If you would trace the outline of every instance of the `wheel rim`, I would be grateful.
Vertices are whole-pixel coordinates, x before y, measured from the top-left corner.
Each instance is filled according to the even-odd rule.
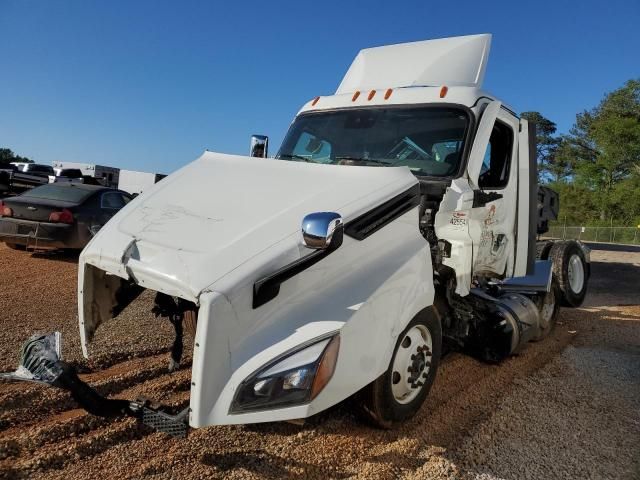
[[[582,291],[584,283],[584,269],[583,265],[582,260],[577,254],[573,254],[570,258],[568,265],[568,274],[569,284],[571,289],[574,293],[578,294]]]
[[[431,367],[432,349],[432,338],[427,328],[422,325],[416,325],[405,333],[395,354],[391,378],[391,384],[393,396],[398,403],[405,404],[415,399],[422,390]]]

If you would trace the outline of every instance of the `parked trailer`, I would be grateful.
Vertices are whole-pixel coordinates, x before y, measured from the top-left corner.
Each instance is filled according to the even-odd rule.
[[[139,194],[149,187],[153,185],[166,176],[162,174],[128,170],[120,170],[119,175],[119,183],[118,188],[131,194]]]
[[[589,274],[589,250],[577,242],[536,242],[537,231],[554,212],[553,194],[537,188],[535,127],[482,88],[491,35],[476,35],[365,49],[358,54],[334,95],[316,97],[301,108],[274,159],[208,153],[144,192],[114,217],[82,252],[79,264],[78,293],[79,324],[83,354],[90,357],[90,344],[98,328],[111,328],[109,321],[145,288],[156,292],[155,314],[172,319],[177,336],[170,365],[173,369],[180,360],[182,327],[195,335],[189,407],[175,417],[141,402],[106,399],[78,379],[74,369],[56,357],[57,335],[34,337],[23,349],[23,376],[67,389],[84,408],[99,415],[131,415],[164,432],[185,436],[188,427],[305,419],[353,395],[376,423],[384,428],[412,417],[423,403],[434,381],[444,346],[496,363],[523,349],[530,340],[542,340],[553,327],[560,303],[577,307],[585,297]],[[266,158],[267,137],[252,138],[252,153]]]
[[[112,188],[118,188],[119,175],[120,169],[116,167],[105,166],[97,164],[61,161],[53,161],[53,169],[79,169],[85,177],[93,178],[100,184]]]

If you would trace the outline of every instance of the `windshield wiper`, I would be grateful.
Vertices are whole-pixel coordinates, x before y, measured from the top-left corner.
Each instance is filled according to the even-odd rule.
[[[313,163],[319,163],[311,159],[300,155],[292,154],[282,154],[277,157],[280,159],[303,160],[302,161]]]
[[[337,156],[336,155],[335,160],[349,160],[363,162],[373,163],[383,165],[391,165],[391,163],[385,161],[373,159],[355,157],[351,156]]]

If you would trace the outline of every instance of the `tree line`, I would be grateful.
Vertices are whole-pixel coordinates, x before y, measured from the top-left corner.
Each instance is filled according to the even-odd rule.
[[[548,185],[560,194],[560,220],[572,225],[593,226],[607,225],[626,226],[636,226],[640,224],[640,79],[631,79],[619,88],[605,95],[597,106],[577,114],[575,123],[567,134],[558,135],[555,123],[536,112],[523,112],[521,116],[537,124],[539,181]]]
[[[15,154],[11,149],[7,148],[0,148],[0,167],[8,165],[12,162],[19,162],[34,163],[30,158],[20,156]]]

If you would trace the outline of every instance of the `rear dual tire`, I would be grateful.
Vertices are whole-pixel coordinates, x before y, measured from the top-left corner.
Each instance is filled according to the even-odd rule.
[[[387,371],[361,391],[359,395],[362,408],[372,422],[378,427],[388,429],[396,423],[404,421],[412,417],[417,413],[427,396],[435,379],[441,353],[442,335],[440,321],[433,309],[429,308],[420,313],[412,320],[398,337],[390,363]]]
[[[590,270],[583,251],[576,241],[555,242],[550,249],[547,258],[553,262],[553,272],[557,279],[559,289],[561,293],[561,305],[569,307],[579,307],[584,301],[587,291],[588,280],[590,275]]]

